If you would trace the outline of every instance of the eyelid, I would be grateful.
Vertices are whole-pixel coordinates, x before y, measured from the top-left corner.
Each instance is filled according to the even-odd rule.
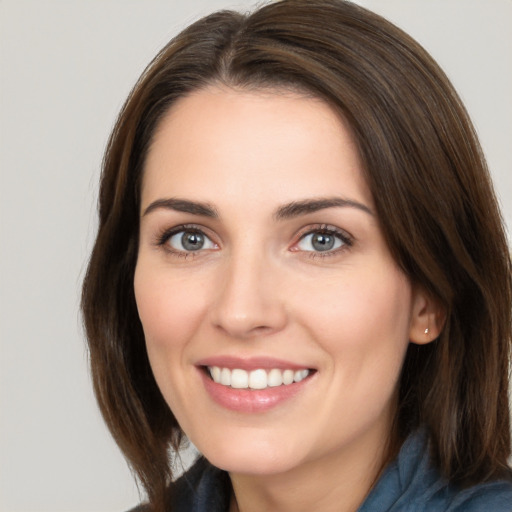
[[[172,237],[182,232],[200,233],[213,244],[218,248],[218,244],[214,239],[214,237],[210,234],[210,230],[201,225],[193,224],[181,224],[168,229],[164,229],[157,233],[154,243],[157,247],[162,247],[168,252],[174,255],[185,256],[195,256],[199,253],[209,249],[199,249],[195,251],[180,250],[170,247],[168,243]]]
[[[314,257],[326,257],[338,254],[338,253],[346,250],[352,246],[354,242],[354,237],[344,230],[335,226],[326,224],[318,224],[316,225],[310,225],[301,229],[296,235],[296,239],[290,250],[294,252],[303,252],[308,253],[309,256]],[[326,233],[337,237],[343,242],[342,246],[335,249],[324,251],[305,251],[298,248],[298,244],[307,236],[317,233]]]
[[[348,249],[354,244],[354,237],[346,231],[333,225],[325,224],[316,224],[304,227],[294,236],[295,240],[289,250],[293,252],[300,252],[307,253],[311,257],[326,257],[335,255]],[[155,237],[154,245],[161,247],[169,253],[176,256],[188,256],[193,257],[197,256],[202,252],[212,250],[210,249],[199,249],[196,251],[178,250],[168,246],[168,242],[171,237],[183,231],[196,232],[201,234],[217,247],[214,248],[219,248],[219,243],[215,240],[216,236],[211,234],[211,230],[201,225],[195,224],[183,224],[160,230]],[[298,245],[305,237],[315,233],[324,233],[332,235],[338,238],[342,241],[342,246],[337,248],[324,251],[308,251],[298,248]]]

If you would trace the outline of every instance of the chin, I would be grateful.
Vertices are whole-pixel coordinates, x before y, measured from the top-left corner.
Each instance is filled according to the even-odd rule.
[[[263,455],[259,454],[256,456],[236,456],[230,457],[223,456],[211,458],[206,457],[213,465],[229,473],[236,474],[241,474],[263,476],[268,476],[285,473],[291,470],[298,465],[298,461],[283,460],[281,456],[277,459],[273,458],[271,454]]]
[[[284,473],[300,465],[300,459],[296,450],[292,450],[286,446],[283,450],[283,444],[276,440],[273,442],[264,442],[266,441],[237,443],[231,442],[227,443],[230,439],[226,439],[212,447],[210,446],[202,452],[209,462],[215,466],[230,473],[261,475],[270,475]]]

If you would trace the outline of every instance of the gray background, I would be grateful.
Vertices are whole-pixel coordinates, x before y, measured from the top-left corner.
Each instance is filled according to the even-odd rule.
[[[145,65],[173,34],[201,15],[221,7],[250,7],[252,1],[207,0],[0,0],[0,389],[0,508],[1,512],[123,511],[138,502],[138,494],[125,463],[104,426],[92,398],[78,310],[79,289],[95,228],[95,206],[100,160],[110,128],[128,92]],[[512,139],[512,0],[360,0],[363,4],[386,16],[417,38],[443,66],[462,96],[474,120],[491,167],[508,226],[512,226],[512,180],[510,150]]]

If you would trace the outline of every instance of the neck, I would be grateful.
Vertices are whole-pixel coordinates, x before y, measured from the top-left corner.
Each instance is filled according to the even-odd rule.
[[[303,512],[320,509],[324,512],[355,512],[361,504],[380,475],[388,460],[388,443],[382,441],[382,437],[370,431],[364,438],[340,450],[326,454],[282,474],[257,475],[239,474],[230,474],[233,490],[230,512],[258,512],[262,510],[285,512]]]

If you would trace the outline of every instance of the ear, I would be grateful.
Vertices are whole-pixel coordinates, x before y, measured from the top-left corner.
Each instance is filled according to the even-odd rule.
[[[444,326],[446,314],[444,309],[437,299],[435,299],[419,286],[415,286],[413,290],[410,327],[409,338],[411,342],[420,345],[429,343],[438,338]]]

